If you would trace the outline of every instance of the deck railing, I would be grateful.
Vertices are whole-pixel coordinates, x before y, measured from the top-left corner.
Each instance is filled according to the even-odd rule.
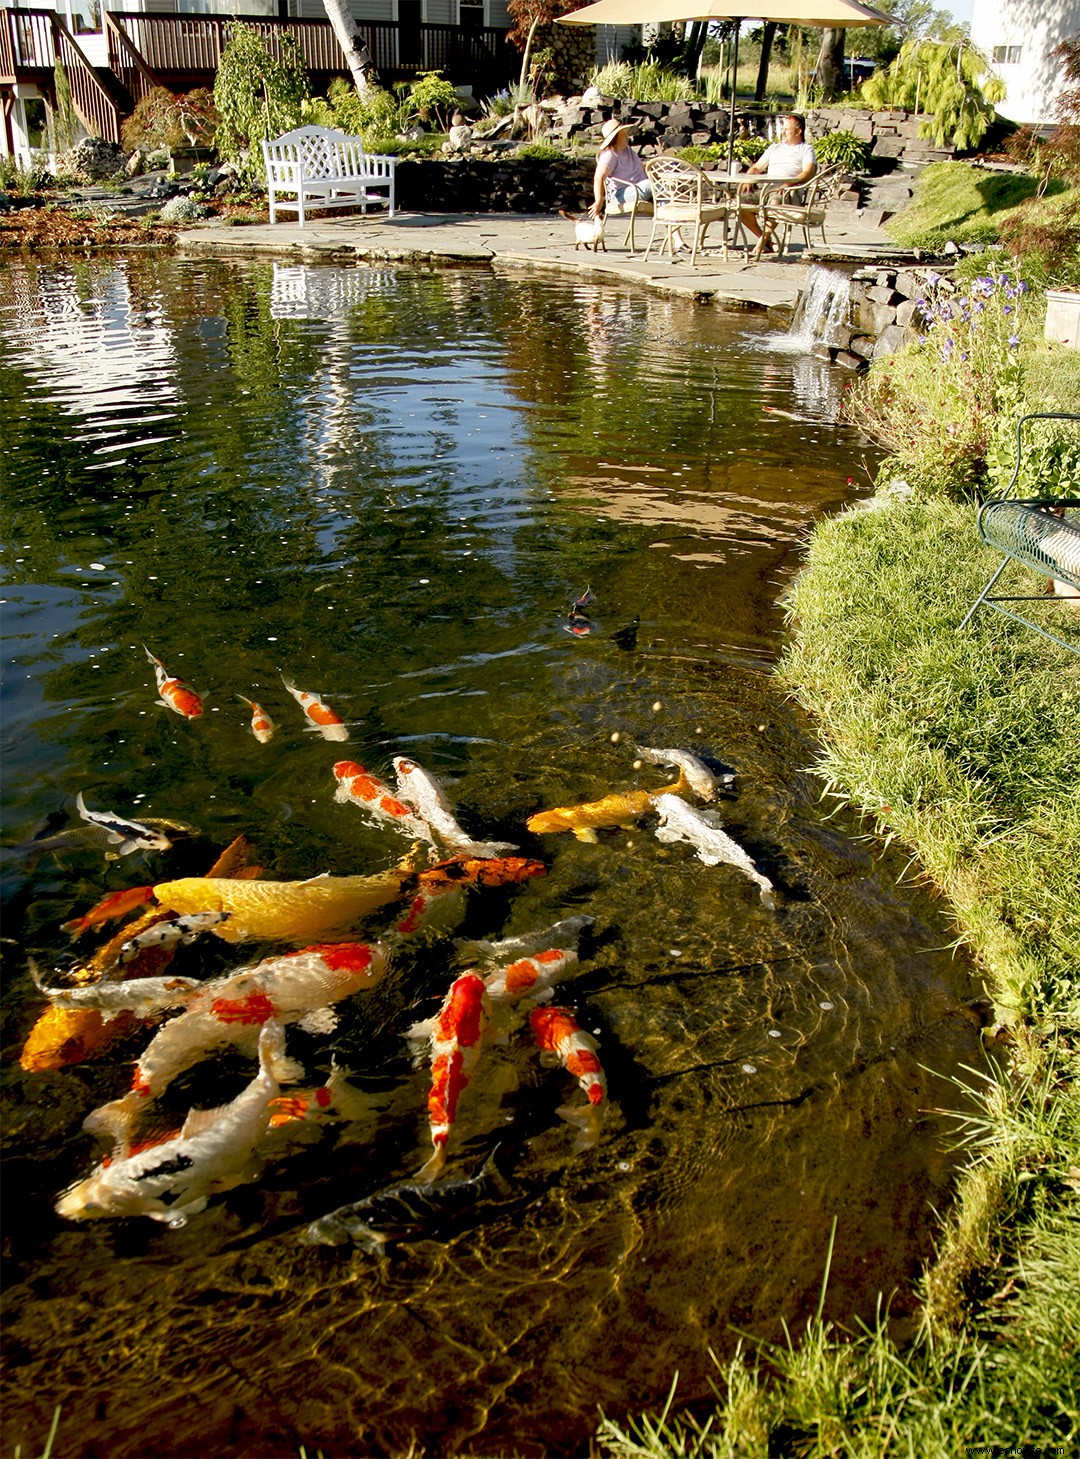
[[[126,80],[131,56],[122,54],[121,37],[125,37],[151,72],[180,74],[215,73],[228,38],[228,30],[234,19],[255,29],[276,54],[281,36],[293,36],[309,71],[349,73],[348,63],[328,21],[241,16],[232,17],[152,14],[112,11],[108,13],[109,65]],[[378,70],[390,73],[415,73],[436,69],[447,70],[478,69],[486,75],[512,72],[512,59],[506,47],[506,31],[495,27],[475,28],[426,24],[404,30],[399,22],[357,20],[357,27]]]

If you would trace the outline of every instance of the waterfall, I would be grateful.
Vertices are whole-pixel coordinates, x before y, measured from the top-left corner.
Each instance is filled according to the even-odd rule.
[[[802,293],[789,329],[782,346],[787,353],[809,353],[817,342],[836,345],[841,342],[835,337],[838,331],[846,329],[850,325],[851,293],[850,279],[847,275],[816,266],[811,268],[806,288]]]

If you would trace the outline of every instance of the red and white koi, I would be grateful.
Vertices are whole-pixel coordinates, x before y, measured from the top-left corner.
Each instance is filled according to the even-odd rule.
[[[154,894],[152,885],[124,889],[111,893],[82,915],[61,924],[61,930],[67,932],[74,941],[88,931],[101,925],[107,921],[121,917],[152,900]]]
[[[329,741],[343,742],[349,740],[349,733],[344,721],[317,693],[300,689],[282,674],[282,682],[287,690],[301,706],[309,722],[308,728],[313,730]]]
[[[241,694],[237,694],[238,699],[248,705],[252,712],[250,725],[251,731],[258,742],[262,744],[269,742],[273,735],[276,727],[269,715],[258,703]]]
[[[450,883],[436,886],[418,886],[408,905],[406,912],[394,925],[395,932],[403,936],[413,935],[437,927],[444,931],[458,922],[464,910],[464,898],[461,886]]]
[[[461,828],[454,816],[448,798],[438,780],[416,762],[403,756],[396,756],[393,760],[399,797],[416,811],[447,849],[453,852],[473,857],[499,857],[518,849],[514,843],[475,841]]]
[[[577,1148],[584,1148],[597,1142],[607,1102],[606,1078],[596,1051],[598,1046],[595,1039],[582,1030],[569,1010],[561,1007],[534,1008],[529,1016],[531,1028],[538,1045],[547,1061],[560,1063],[575,1077],[586,1096],[587,1104],[583,1107],[563,1106],[558,1112],[567,1121],[579,1127]]]
[[[375,984],[385,973],[389,960],[386,948],[380,944],[339,943],[314,945],[280,957],[271,958],[218,979],[201,983],[181,1014],[158,1031],[136,1063],[130,1093],[92,1112],[84,1128],[122,1138],[145,1103],[159,1096],[174,1078],[215,1050],[232,1046],[253,1053],[261,1026],[271,1018],[290,1024]],[[292,1082],[301,1075],[292,1067],[279,1069],[281,1082]]]
[[[205,1207],[211,1195],[248,1181],[258,1172],[256,1151],[269,1126],[272,1102],[280,1092],[274,1069],[284,1061],[284,1028],[272,1018],[261,1026],[258,1042],[259,1073],[234,1101],[216,1110],[190,1111],[180,1134],[132,1154],[122,1145],[89,1176],[69,1188],[56,1202],[57,1214],[71,1220],[143,1215],[177,1229]]]
[[[436,1017],[412,1026],[405,1035],[412,1043],[427,1042],[430,1048],[432,1081],[427,1099],[433,1154],[414,1178],[422,1182],[434,1181],[445,1164],[447,1140],[454,1124],[461,1094],[469,1082],[480,1056],[483,1040],[489,1025],[489,1004],[483,980],[477,972],[470,969],[454,980]]]
[[[171,675],[162,662],[143,645],[148,660],[154,665],[157,689],[162,702],[170,709],[186,719],[194,719],[202,716],[204,712],[203,702],[194,689],[182,678]]]
[[[395,796],[390,788],[356,761],[343,760],[334,764],[333,773],[338,785],[334,797],[336,802],[354,804],[375,821],[384,823],[415,839],[433,842],[432,832],[426,821],[417,817],[409,806]]]
[[[578,963],[578,953],[572,949],[551,948],[537,952],[534,956],[520,958],[488,974],[484,981],[489,998],[500,1002],[515,1003],[525,999],[538,1003],[548,1001],[553,995],[555,983],[570,974]]]

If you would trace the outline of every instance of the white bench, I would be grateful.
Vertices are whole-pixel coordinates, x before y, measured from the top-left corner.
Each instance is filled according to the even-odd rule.
[[[365,154],[361,138],[316,126],[305,126],[262,144],[266,171],[271,225],[280,209],[299,212],[299,226],[304,226],[306,209],[358,206],[387,201],[391,217],[395,211],[395,179],[396,157]],[[282,194],[293,196],[296,201],[284,201]]]

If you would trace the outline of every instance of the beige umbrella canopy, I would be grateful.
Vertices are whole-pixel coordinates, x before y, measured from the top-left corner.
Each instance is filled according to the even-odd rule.
[[[858,0],[597,0],[583,8],[560,17],[559,22],[564,24],[635,25],[690,20],[734,20],[747,18],[821,27],[854,27],[897,23],[896,18]]]
[[[858,0],[597,0],[591,4],[558,18],[562,24],[637,25],[681,21],[757,19],[825,28],[841,28],[876,25],[897,24],[897,18]],[[730,170],[734,141],[735,88],[733,83],[727,165]],[[732,77],[737,74],[739,27],[736,23]]]

